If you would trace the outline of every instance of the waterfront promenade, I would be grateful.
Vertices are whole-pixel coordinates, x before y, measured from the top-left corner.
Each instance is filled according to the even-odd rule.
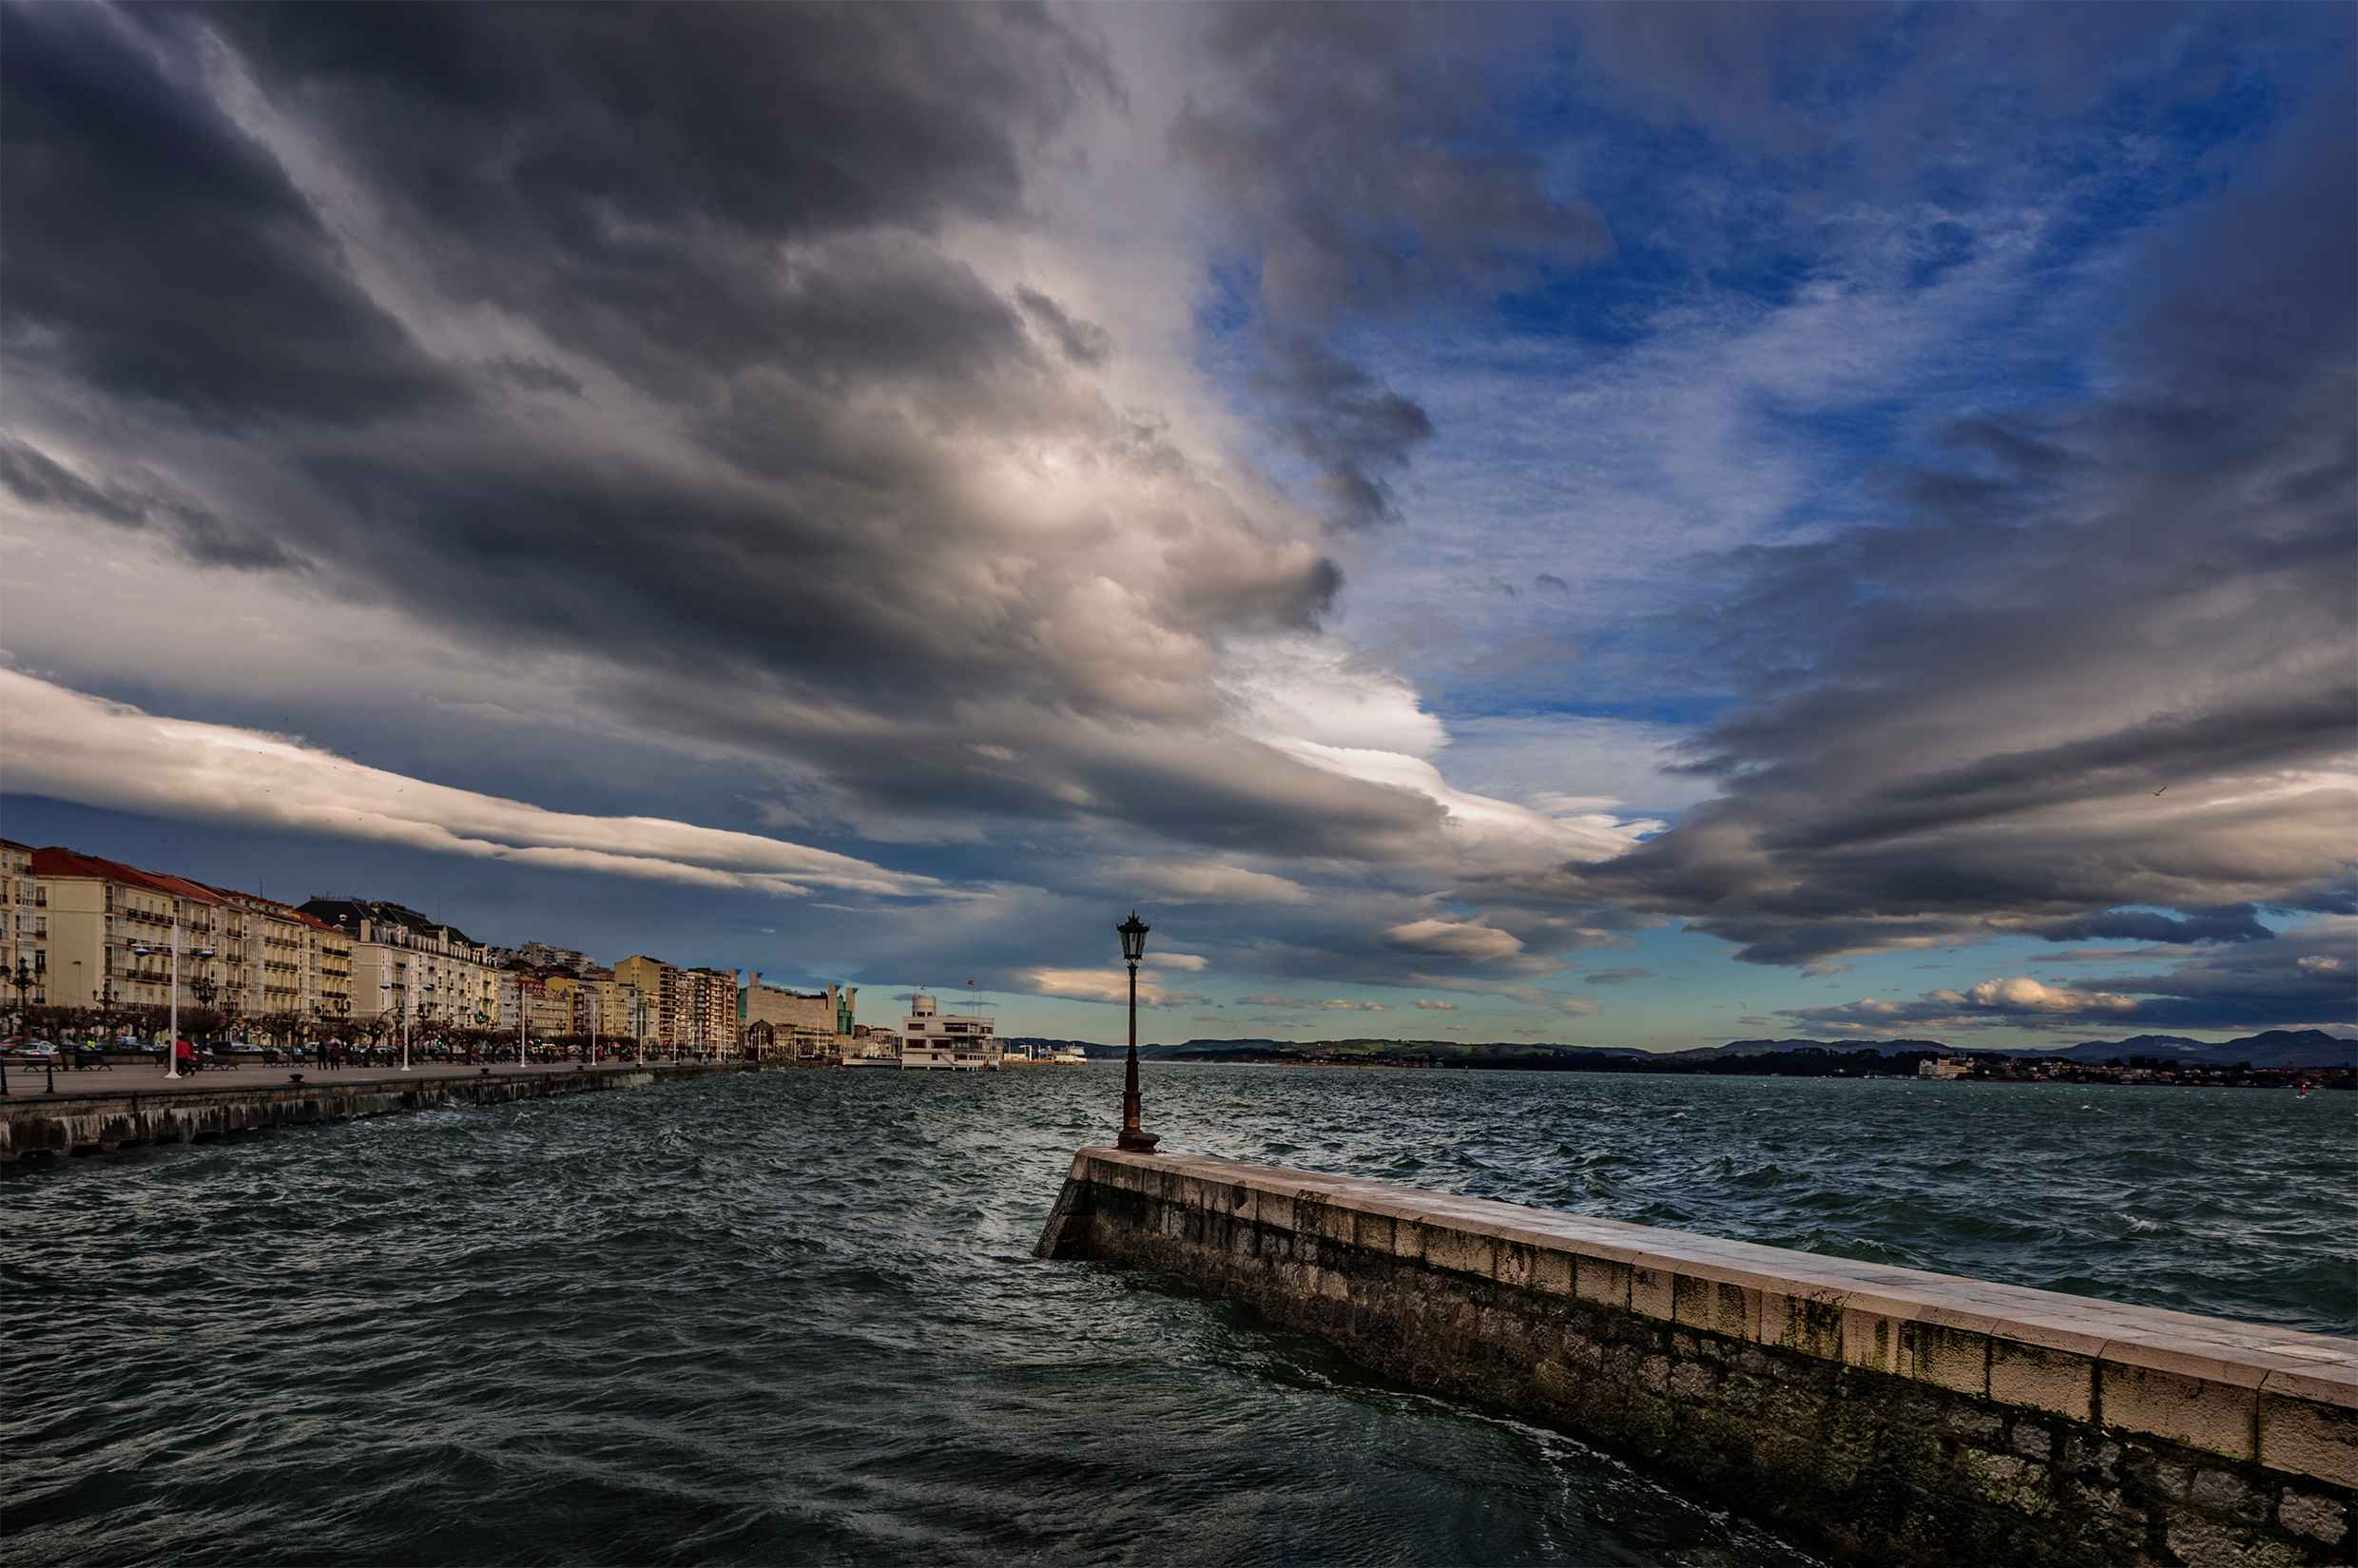
[[[671,1064],[440,1065],[385,1069],[305,1071],[281,1066],[219,1070],[169,1080],[155,1067],[58,1074],[54,1092],[45,1072],[20,1084],[16,1068],[10,1071],[10,1094],[0,1101],[0,1165],[29,1156],[104,1153],[141,1144],[180,1143],[443,1107],[481,1106],[645,1087],[654,1083],[747,1071],[746,1063]]]
[[[454,1078],[479,1079],[487,1074],[495,1078],[644,1072],[651,1065],[670,1069],[674,1065],[607,1061],[584,1070],[577,1061],[519,1065],[512,1060],[502,1063],[416,1063],[405,1072],[397,1067],[348,1067],[322,1069],[311,1064],[216,1067],[168,1079],[161,1063],[124,1062],[107,1069],[57,1070],[52,1074],[42,1066],[9,1063],[3,1103],[63,1098],[116,1098],[131,1094],[215,1094],[289,1088],[298,1074],[305,1086],[400,1085]],[[741,1063],[677,1063],[679,1071],[713,1071],[737,1068]]]

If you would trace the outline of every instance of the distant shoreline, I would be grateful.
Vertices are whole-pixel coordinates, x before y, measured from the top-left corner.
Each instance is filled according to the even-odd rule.
[[[1856,1060],[1827,1069],[1823,1063],[1774,1056],[1731,1057],[1713,1062],[1630,1057],[1498,1059],[1453,1061],[1357,1060],[1239,1053],[1151,1056],[1152,1065],[1190,1066],[1205,1065],[1355,1071],[1429,1072],[1434,1071],[1517,1072],[1667,1076],[1704,1075],[1722,1077],[1827,1078],[1909,1082],[2140,1088],[2223,1088],[2285,1091],[2306,1082],[2314,1090],[2358,1091],[2358,1068],[2315,1067],[2236,1070],[2187,1064],[2185,1068],[2140,1069],[1995,1058],[1991,1070],[1938,1078],[1918,1074],[1911,1059],[1891,1057],[1882,1071]],[[2037,1073],[2040,1065],[2058,1066],[2058,1071]]]

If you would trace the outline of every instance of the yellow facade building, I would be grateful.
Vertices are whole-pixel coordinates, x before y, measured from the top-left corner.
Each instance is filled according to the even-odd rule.
[[[92,1008],[166,1008],[171,1002],[172,948],[180,947],[178,1004],[184,1008],[220,1005],[228,994],[229,967],[222,953],[230,932],[243,927],[226,918],[224,900],[217,892],[194,881],[62,848],[33,849],[29,866],[47,908],[33,950],[46,978],[42,989],[48,1005]]]

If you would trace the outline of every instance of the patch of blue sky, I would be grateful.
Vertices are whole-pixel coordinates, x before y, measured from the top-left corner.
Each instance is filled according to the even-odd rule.
[[[1625,690],[1615,697],[1572,698],[1517,702],[1479,687],[1450,694],[1449,699],[1433,705],[1444,722],[1479,718],[1593,719],[1684,730],[1701,728],[1727,711],[1732,699],[1718,694],[1685,691],[1632,697]]]
[[[1204,265],[1204,279],[1192,305],[1192,321],[1200,341],[1209,344],[1227,342],[1241,334],[1252,321],[1258,291],[1261,268],[1258,259],[1232,251],[1212,255]]]

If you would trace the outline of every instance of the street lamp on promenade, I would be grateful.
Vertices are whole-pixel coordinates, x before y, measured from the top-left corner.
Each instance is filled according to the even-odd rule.
[[[166,1049],[167,1079],[177,1079],[177,1048],[180,1036],[178,1027],[178,1004],[180,989],[180,961],[182,951],[182,929],[177,918],[174,921],[170,949],[170,973],[168,1039]],[[134,955],[143,958],[157,956],[167,950],[149,945],[139,945],[130,949]],[[214,950],[208,947],[190,949],[191,958],[209,961],[214,956]],[[198,989],[197,981],[191,983],[192,992]],[[209,980],[203,988],[209,993]]]
[[[1146,937],[1150,929],[1133,911],[1127,921],[1116,927],[1129,971],[1130,1044],[1127,1057],[1123,1107],[1123,1124],[1117,1138],[1117,1147],[1128,1152],[1151,1152],[1159,1141],[1158,1135],[1142,1132],[1137,1041],[1137,975]]]
[[[401,984],[390,981],[380,982],[380,991],[389,995],[383,1012],[394,1012],[397,1009],[396,1021],[401,1052],[401,1072],[409,1071],[408,1030],[410,993],[406,971]]]
[[[36,982],[35,977],[26,958],[20,955],[12,974],[7,977],[8,982],[17,992],[17,1033],[29,1036],[30,1033],[29,1017],[29,993]]]

